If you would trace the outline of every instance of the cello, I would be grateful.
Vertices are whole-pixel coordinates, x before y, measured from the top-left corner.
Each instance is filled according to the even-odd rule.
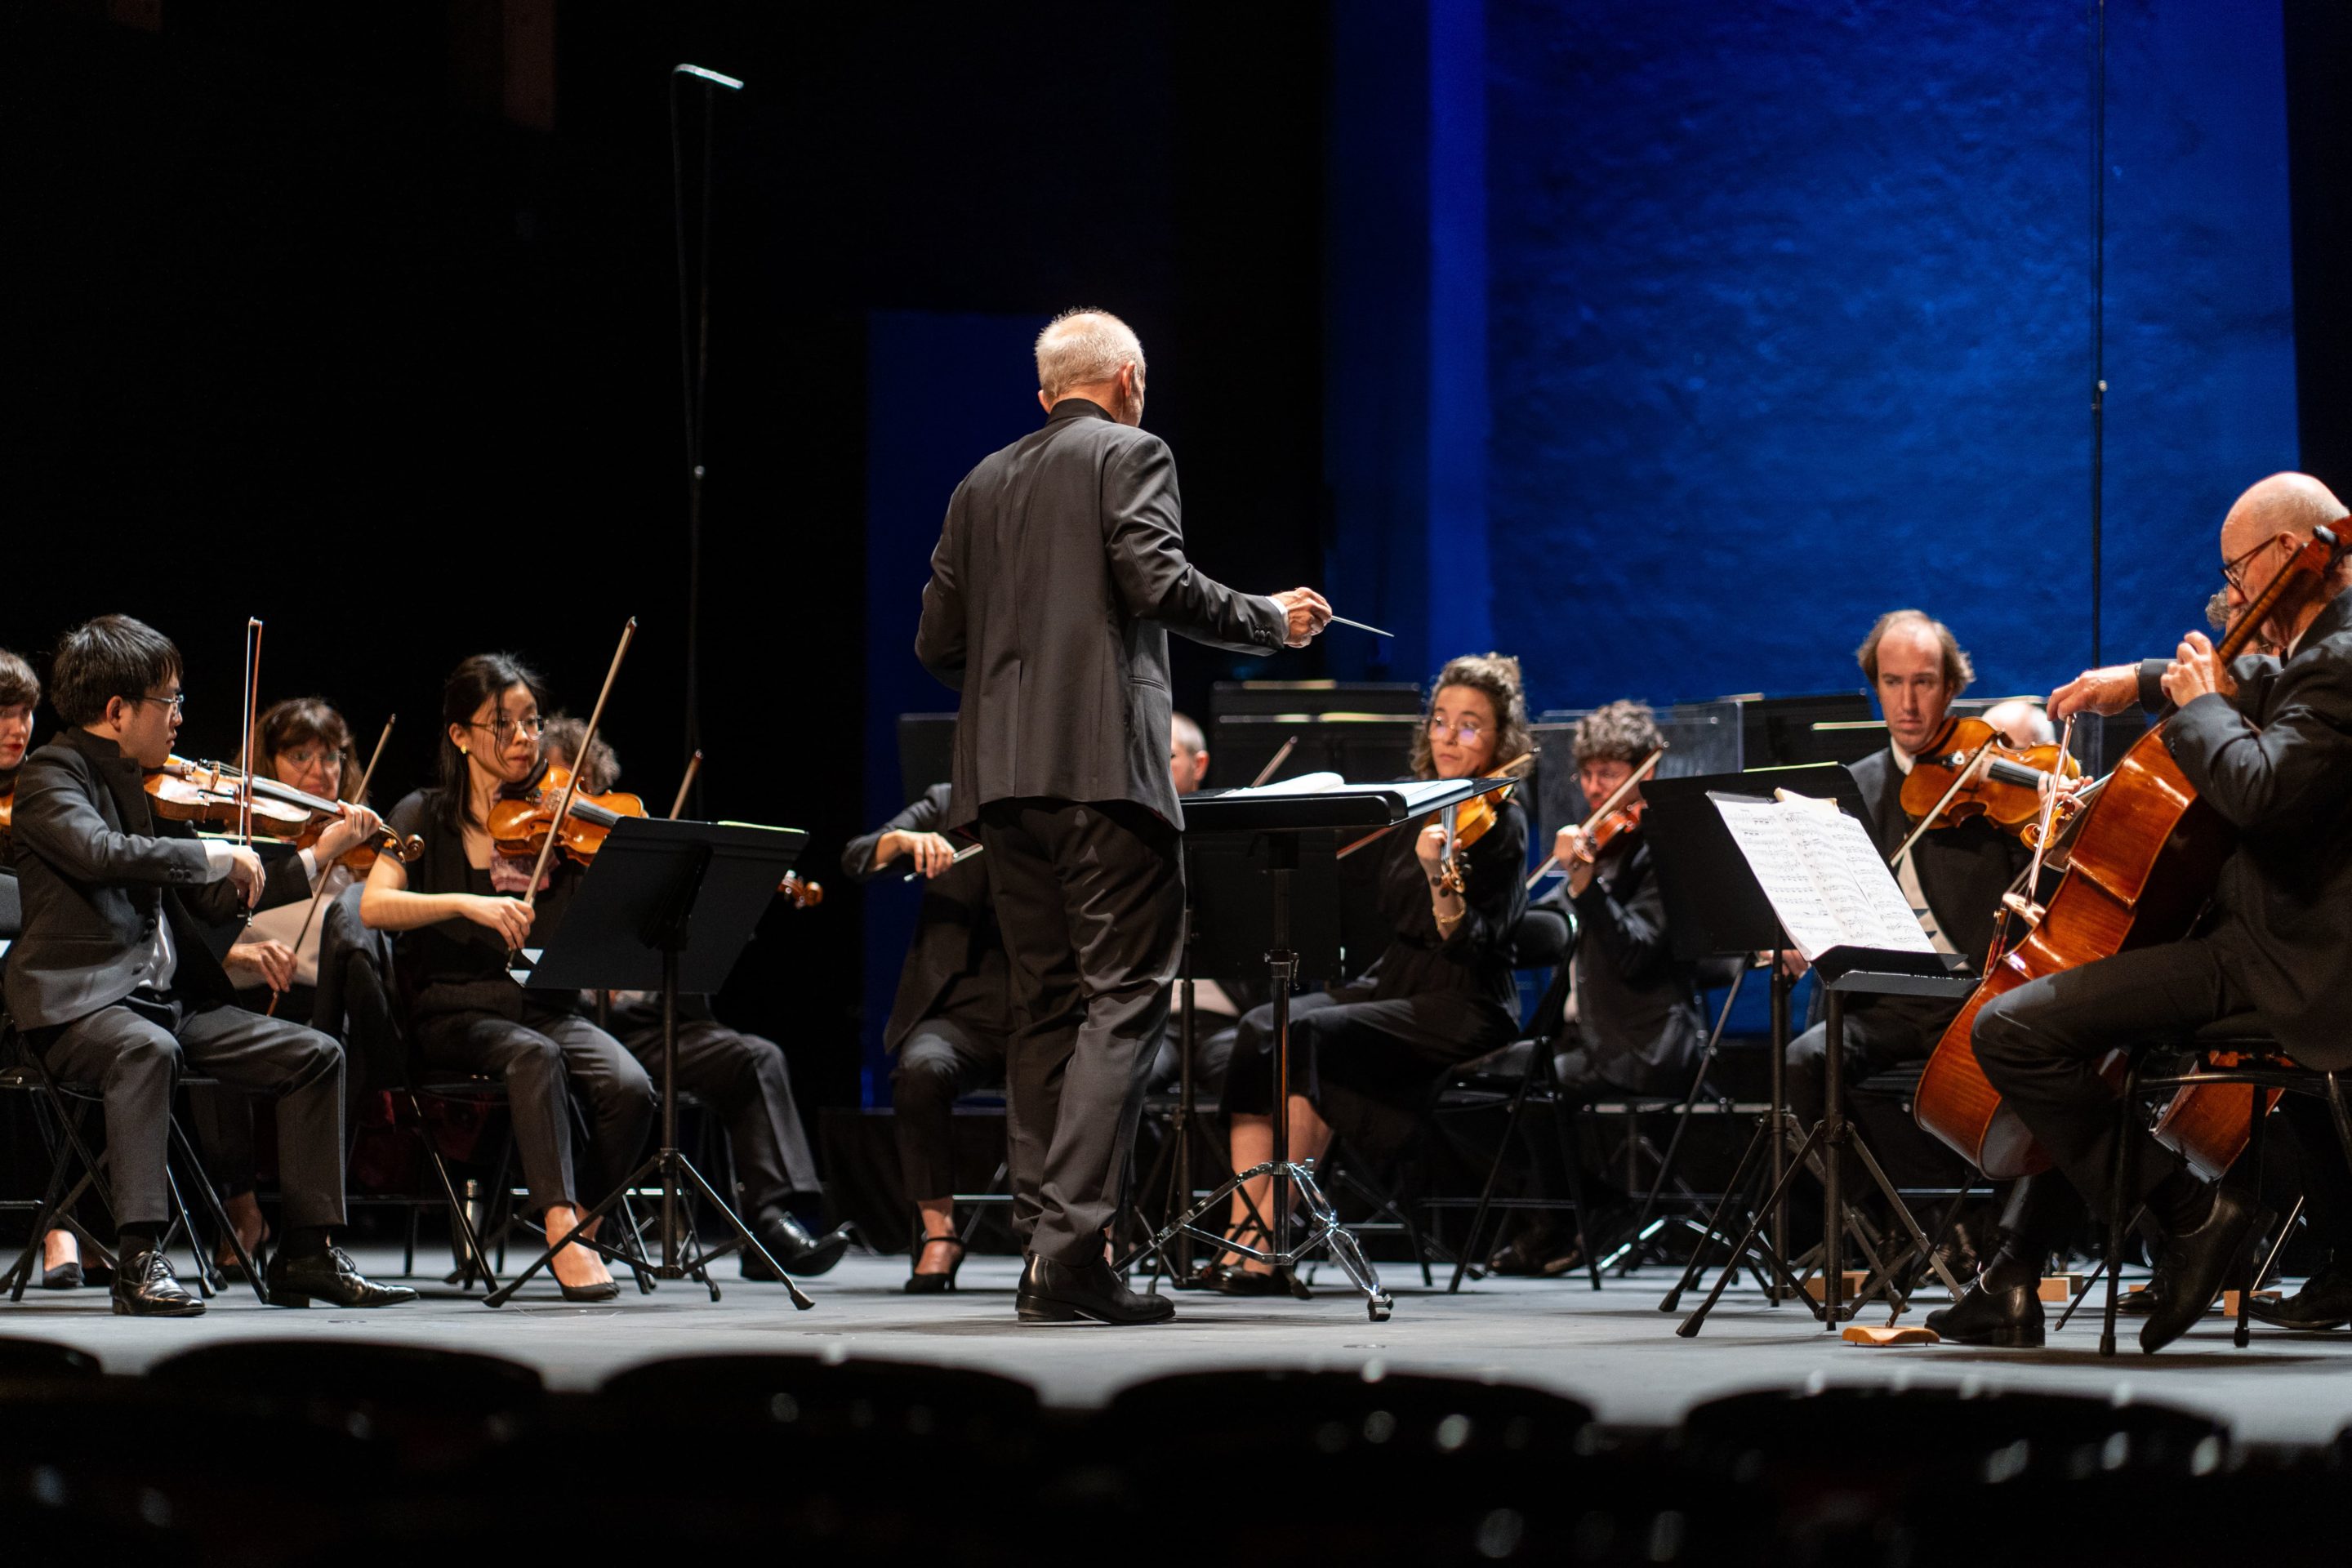
[[[2137,741],[2076,819],[2066,869],[2046,907],[2027,910],[2028,935],[2016,947],[1989,963],[1985,976],[1940,1038],[1923,1072],[1915,1098],[1915,1121],[1996,1181],[2049,1169],[2052,1160],[1985,1077],[1970,1041],[1973,1022],[1986,1003],[2032,980],[2070,970],[2126,950],[2181,940],[2200,916],[2234,841],[2234,833],[2189,782],[2163,742],[2168,712]],[[2322,584],[2339,549],[2333,533],[2319,528],[2243,611],[2214,650],[2224,667],[2243,651],[2270,616],[2294,614]],[[2210,1162],[2225,1152],[2214,1149],[2194,1158]],[[2237,1136],[2242,1141],[2246,1121],[2240,1111]]]

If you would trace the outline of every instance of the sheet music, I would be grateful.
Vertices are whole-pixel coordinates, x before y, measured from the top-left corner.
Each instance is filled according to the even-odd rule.
[[[1417,816],[1431,808],[1423,802],[1460,793],[1462,780],[1444,780],[1347,783],[1337,773],[1322,772],[1310,773],[1268,784],[1220,791],[1217,799],[1229,800],[1301,795],[1394,795],[1405,800],[1409,814]]]
[[[1794,945],[1808,962],[1832,947],[1844,945],[1924,953],[1936,951],[1862,824],[1824,802],[1793,796],[1771,802],[1719,794],[1709,795]]]
[[[1347,788],[1342,776],[1335,772],[1314,772],[1270,784],[1226,792],[1234,795],[1270,795],[1322,793]]]

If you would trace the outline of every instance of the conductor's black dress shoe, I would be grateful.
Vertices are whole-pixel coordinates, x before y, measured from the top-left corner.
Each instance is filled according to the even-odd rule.
[[[1033,1254],[1027,1258],[1015,1299],[1018,1321],[1026,1323],[1070,1322],[1088,1321],[1115,1325],[1136,1325],[1163,1322],[1174,1317],[1174,1305],[1171,1299],[1128,1290],[1106,1262],[1097,1258],[1082,1265],[1065,1264]]]
[[[205,1305],[180,1286],[166,1258],[160,1251],[152,1248],[121,1254],[110,1291],[113,1313],[139,1317],[191,1317],[204,1314]]]
[[[2045,1342],[2044,1314],[2038,1293],[2039,1277],[2004,1288],[1988,1284],[1988,1277],[1980,1275],[1963,1297],[1953,1305],[1928,1314],[1926,1325],[1943,1341],[1963,1344],[2014,1348],[2039,1348]]]
[[[2158,1300],[2141,1326],[2140,1341],[2142,1351],[2152,1353],[2179,1337],[2200,1320],[2216,1299],[2257,1217],[2252,1202],[2223,1186],[2214,1187],[2208,1215],[2198,1226],[2169,1238],[2157,1257],[2149,1290]]]
[[[419,1299],[416,1290],[406,1287],[379,1285],[364,1278],[343,1249],[331,1246],[322,1253],[299,1258],[289,1258],[282,1247],[265,1267],[265,1292],[271,1306],[307,1307],[315,1300],[342,1309],[374,1309],[414,1302]]]

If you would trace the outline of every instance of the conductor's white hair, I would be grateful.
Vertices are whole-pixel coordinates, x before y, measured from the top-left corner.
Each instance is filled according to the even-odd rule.
[[[1143,350],[1133,331],[1119,318],[1099,310],[1074,309],[1055,316],[1040,333],[1034,346],[1039,385],[1049,400],[1058,400],[1071,388],[1110,381],[1123,365],[1133,363],[1140,376],[1145,363]]]

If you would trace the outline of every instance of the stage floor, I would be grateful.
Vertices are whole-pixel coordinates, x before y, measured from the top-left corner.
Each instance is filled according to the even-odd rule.
[[[906,1259],[852,1256],[831,1274],[806,1283],[816,1307],[795,1313],[779,1287],[741,1282],[726,1265],[718,1304],[687,1282],[596,1307],[570,1307],[543,1287],[495,1312],[435,1283],[419,1306],[375,1313],[264,1310],[247,1290],[224,1295],[200,1321],[138,1321],[110,1316],[105,1291],[28,1292],[20,1306],[0,1305],[0,1334],[66,1342],[97,1355],[108,1372],[133,1374],[178,1350],[231,1337],[348,1336],[490,1352],[533,1365],[555,1390],[587,1390],[621,1367],[668,1356],[757,1351],[971,1366],[1027,1381],[1053,1406],[1091,1408],[1130,1384],[1173,1372],[1247,1365],[1337,1369],[1367,1365],[1539,1386],[1586,1400],[1606,1424],[1667,1427],[1695,1404],[1735,1391],[1827,1382],[1921,1386],[1968,1383],[2162,1402],[2224,1417],[2242,1443],[2325,1442],[2352,1420],[2352,1332],[2294,1336],[2259,1328],[2249,1350],[2236,1351],[2219,1315],[2160,1356],[2096,1357],[2097,1321],[2089,1305],[2042,1352],[1991,1352],[1953,1346],[1877,1351],[1842,1344],[1796,1306],[1768,1308],[1754,1289],[1731,1294],[1696,1340],[1680,1340],[1655,1304],[1671,1279],[1657,1268],[1595,1293],[1580,1283],[1488,1281],[1450,1297],[1394,1264],[1382,1270],[1396,1300],[1393,1319],[1376,1325],[1326,1268],[1313,1300],[1234,1300],[1184,1291],[1173,1323],[1149,1329],[1018,1325],[1013,1316],[1013,1259],[974,1256],[951,1297],[914,1299],[902,1293]],[[362,1266],[391,1274],[398,1253],[369,1250]]]

